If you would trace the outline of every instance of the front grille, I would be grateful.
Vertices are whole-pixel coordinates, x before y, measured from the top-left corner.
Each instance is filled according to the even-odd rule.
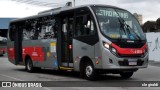
[[[144,57],[144,55],[142,54],[130,55],[126,55],[118,54],[119,57],[127,58],[125,57],[131,58],[135,58]]]
[[[118,62],[120,66],[130,66],[129,63],[129,61],[127,60],[123,60],[125,61],[120,61]],[[142,66],[144,62],[145,61],[139,60],[137,60],[137,65],[134,65],[135,66]],[[132,66],[133,66],[133,65],[132,65]]]
[[[146,43],[133,43],[121,42],[116,42],[118,43],[114,43],[121,48],[139,48],[144,47],[142,46]]]

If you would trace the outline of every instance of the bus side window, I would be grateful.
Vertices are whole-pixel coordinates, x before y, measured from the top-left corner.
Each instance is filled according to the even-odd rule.
[[[83,16],[79,16],[81,17],[77,17],[76,20],[76,25],[75,30],[76,28],[75,35],[78,36],[82,36],[84,33],[84,28],[82,20],[83,20]]]
[[[94,35],[95,33],[94,25],[93,21],[89,15],[87,17],[87,21],[85,25],[84,26],[86,34],[85,32],[85,34],[88,35]]]
[[[42,22],[40,35],[41,37],[41,39],[50,39],[53,38],[51,39],[56,38],[57,34],[56,36],[57,32],[55,26],[55,19],[50,16],[45,18],[44,18]]]
[[[29,40],[30,39],[29,34],[25,28],[23,28],[23,40]]]
[[[37,40],[39,35],[39,28],[38,30],[39,27],[37,25],[37,21],[38,23],[37,19],[33,19],[32,24],[32,30],[31,28],[32,32],[32,37],[31,35],[32,39],[33,40]]]
[[[84,19],[88,19],[84,21],[86,22],[83,21],[85,16],[85,15],[83,16],[77,17],[76,20],[76,28],[75,35],[78,36],[83,36],[94,35],[95,34],[95,30],[94,26],[95,28],[93,21],[90,16],[91,15],[86,15],[87,17]]]
[[[57,33],[57,32],[53,26],[54,24],[55,26],[55,20],[53,18],[47,17],[42,17],[44,18],[29,19],[25,21],[24,20],[23,33],[23,40],[33,40],[48,39],[55,38]]]

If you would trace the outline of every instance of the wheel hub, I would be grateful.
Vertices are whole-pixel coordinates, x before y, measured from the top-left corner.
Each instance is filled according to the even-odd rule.
[[[87,66],[86,69],[86,74],[88,78],[93,72],[93,70],[92,66]]]
[[[28,61],[27,66],[28,70],[31,70],[32,65],[30,61]]]

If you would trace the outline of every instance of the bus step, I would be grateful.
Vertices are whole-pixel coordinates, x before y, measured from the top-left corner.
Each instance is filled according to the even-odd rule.
[[[63,62],[61,66],[64,67],[74,67],[73,63],[65,63],[64,61],[64,64]],[[68,65],[69,65],[70,66],[68,66]]]
[[[60,66],[60,70],[73,70],[75,68],[66,67]]]

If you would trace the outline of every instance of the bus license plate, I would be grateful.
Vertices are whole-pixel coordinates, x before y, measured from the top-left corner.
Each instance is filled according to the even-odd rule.
[[[129,62],[129,65],[137,65],[137,62]]]

